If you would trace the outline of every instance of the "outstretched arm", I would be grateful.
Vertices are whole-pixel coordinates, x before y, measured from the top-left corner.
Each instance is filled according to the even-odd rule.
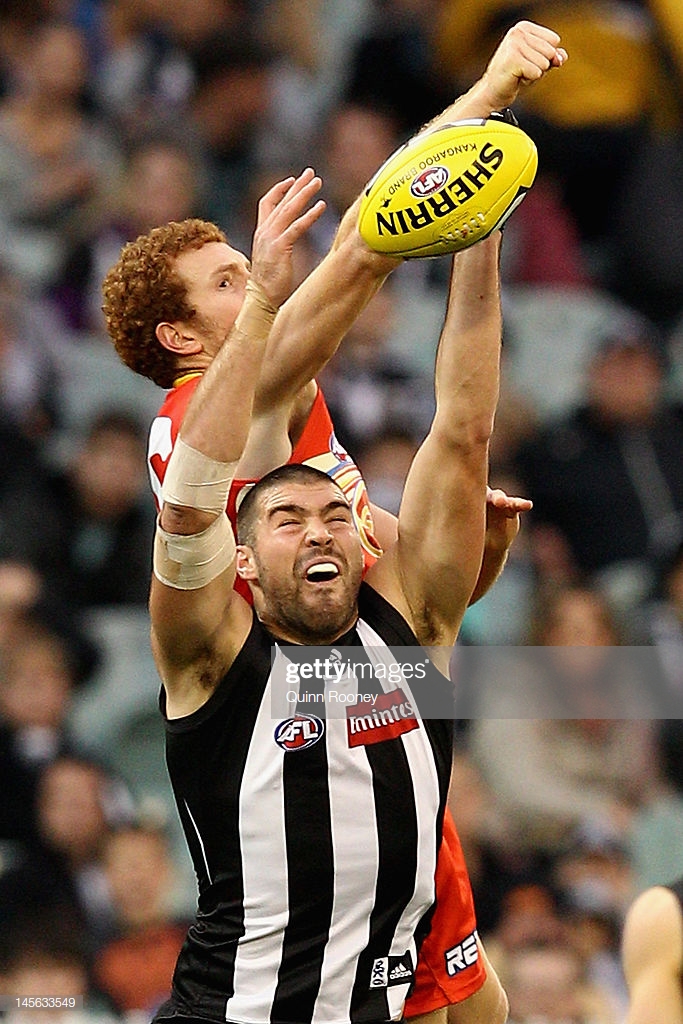
[[[398,540],[369,572],[367,578],[412,624],[419,642],[427,646],[452,645],[479,573],[484,545],[488,450],[498,396],[501,329],[499,262],[500,232],[454,257],[447,309],[437,354],[435,377],[436,410],[431,429],[416,455],[406,481],[398,519]]]
[[[482,118],[513,104],[520,91],[539,80],[550,70],[561,66],[567,58],[566,51],[559,46],[560,37],[553,30],[529,21],[520,21],[508,31],[494,53],[482,77],[466,92],[423,127],[421,131],[427,131],[452,122],[468,118]],[[358,214],[358,199],[344,217],[334,244],[339,245],[355,230]]]
[[[471,606],[484,596],[500,576],[505,566],[510,549],[519,531],[521,514],[532,509],[532,502],[528,499],[508,495],[502,490],[488,487],[486,498],[486,527],[484,549],[479,575],[469,601]],[[382,549],[387,550],[397,539],[397,517],[372,503],[371,508],[376,537]]]
[[[286,258],[294,243],[320,212],[319,204],[309,207],[321,184],[310,169],[298,178],[280,182],[261,200],[254,244],[254,260],[243,303],[229,335],[203,377],[189,405],[164,478],[161,509],[155,542],[154,571],[150,597],[153,649],[167,697],[167,710],[171,717],[190,713],[205,701],[245,639],[251,613],[233,588],[235,573],[235,541],[225,511],[230,482],[244,450],[251,424],[254,396],[275,308],[290,286],[291,261]]]
[[[299,389],[316,376],[332,356],[355,319],[400,260],[371,252],[363,242],[357,230],[359,198],[345,214],[338,230],[332,249],[280,310],[272,332],[257,398],[257,408],[268,409],[279,403],[291,401]],[[559,36],[549,29],[524,20],[508,32],[493,56],[483,76],[471,89],[438,115],[424,130],[467,117],[484,117],[512,103],[521,88],[540,79],[546,71],[561,64],[567,55],[558,47]]]

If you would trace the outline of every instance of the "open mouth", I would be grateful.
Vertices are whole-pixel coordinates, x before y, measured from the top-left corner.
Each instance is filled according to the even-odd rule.
[[[305,576],[306,580],[314,583],[323,582],[328,582],[336,578],[339,574],[339,569],[336,564],[329,562],[322,562],[311,565],[307,570]]]

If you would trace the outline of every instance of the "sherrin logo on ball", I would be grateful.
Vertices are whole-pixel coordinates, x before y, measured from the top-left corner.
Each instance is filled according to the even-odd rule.
[[[459,251],[476,243],[501,226],[523,199],[534,180],[538,161],[536,146],[531,138],[517,126],[498,117],[458,121],[424,132],[392,154],[367,185],[360,204],[358,229],[366,243],[377,252],[411,258],[441,255]]]

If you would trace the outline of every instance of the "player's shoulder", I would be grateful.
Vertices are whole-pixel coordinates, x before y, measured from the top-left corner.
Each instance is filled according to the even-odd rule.
[[[201,373],[189,374],[182,378],[167,392],[157,413],[157,417],[167,417],[175,421],[181,421],[191,398],[195,391],[201,379]]]

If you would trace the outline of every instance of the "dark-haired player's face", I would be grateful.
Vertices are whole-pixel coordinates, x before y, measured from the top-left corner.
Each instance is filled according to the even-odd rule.
[[[361,544],[347,499],[333,481],[316,483],[288,482],[277,485],[263,495],[256,527],[252,569],[255,605],[262,621],[283,638],[305,643],[330,643],[354,624],[363,564]]]
[[[175,268],[187,285],[187,301],[196,311],[196,316],[187,327],[200,335],[205,350],[211,355],[215,355],[230,331],[244,301],[246,284],[250,274],[250,264],[245,255],[223,242],[208,242],[200,248],[186,251],[176,259]]]

